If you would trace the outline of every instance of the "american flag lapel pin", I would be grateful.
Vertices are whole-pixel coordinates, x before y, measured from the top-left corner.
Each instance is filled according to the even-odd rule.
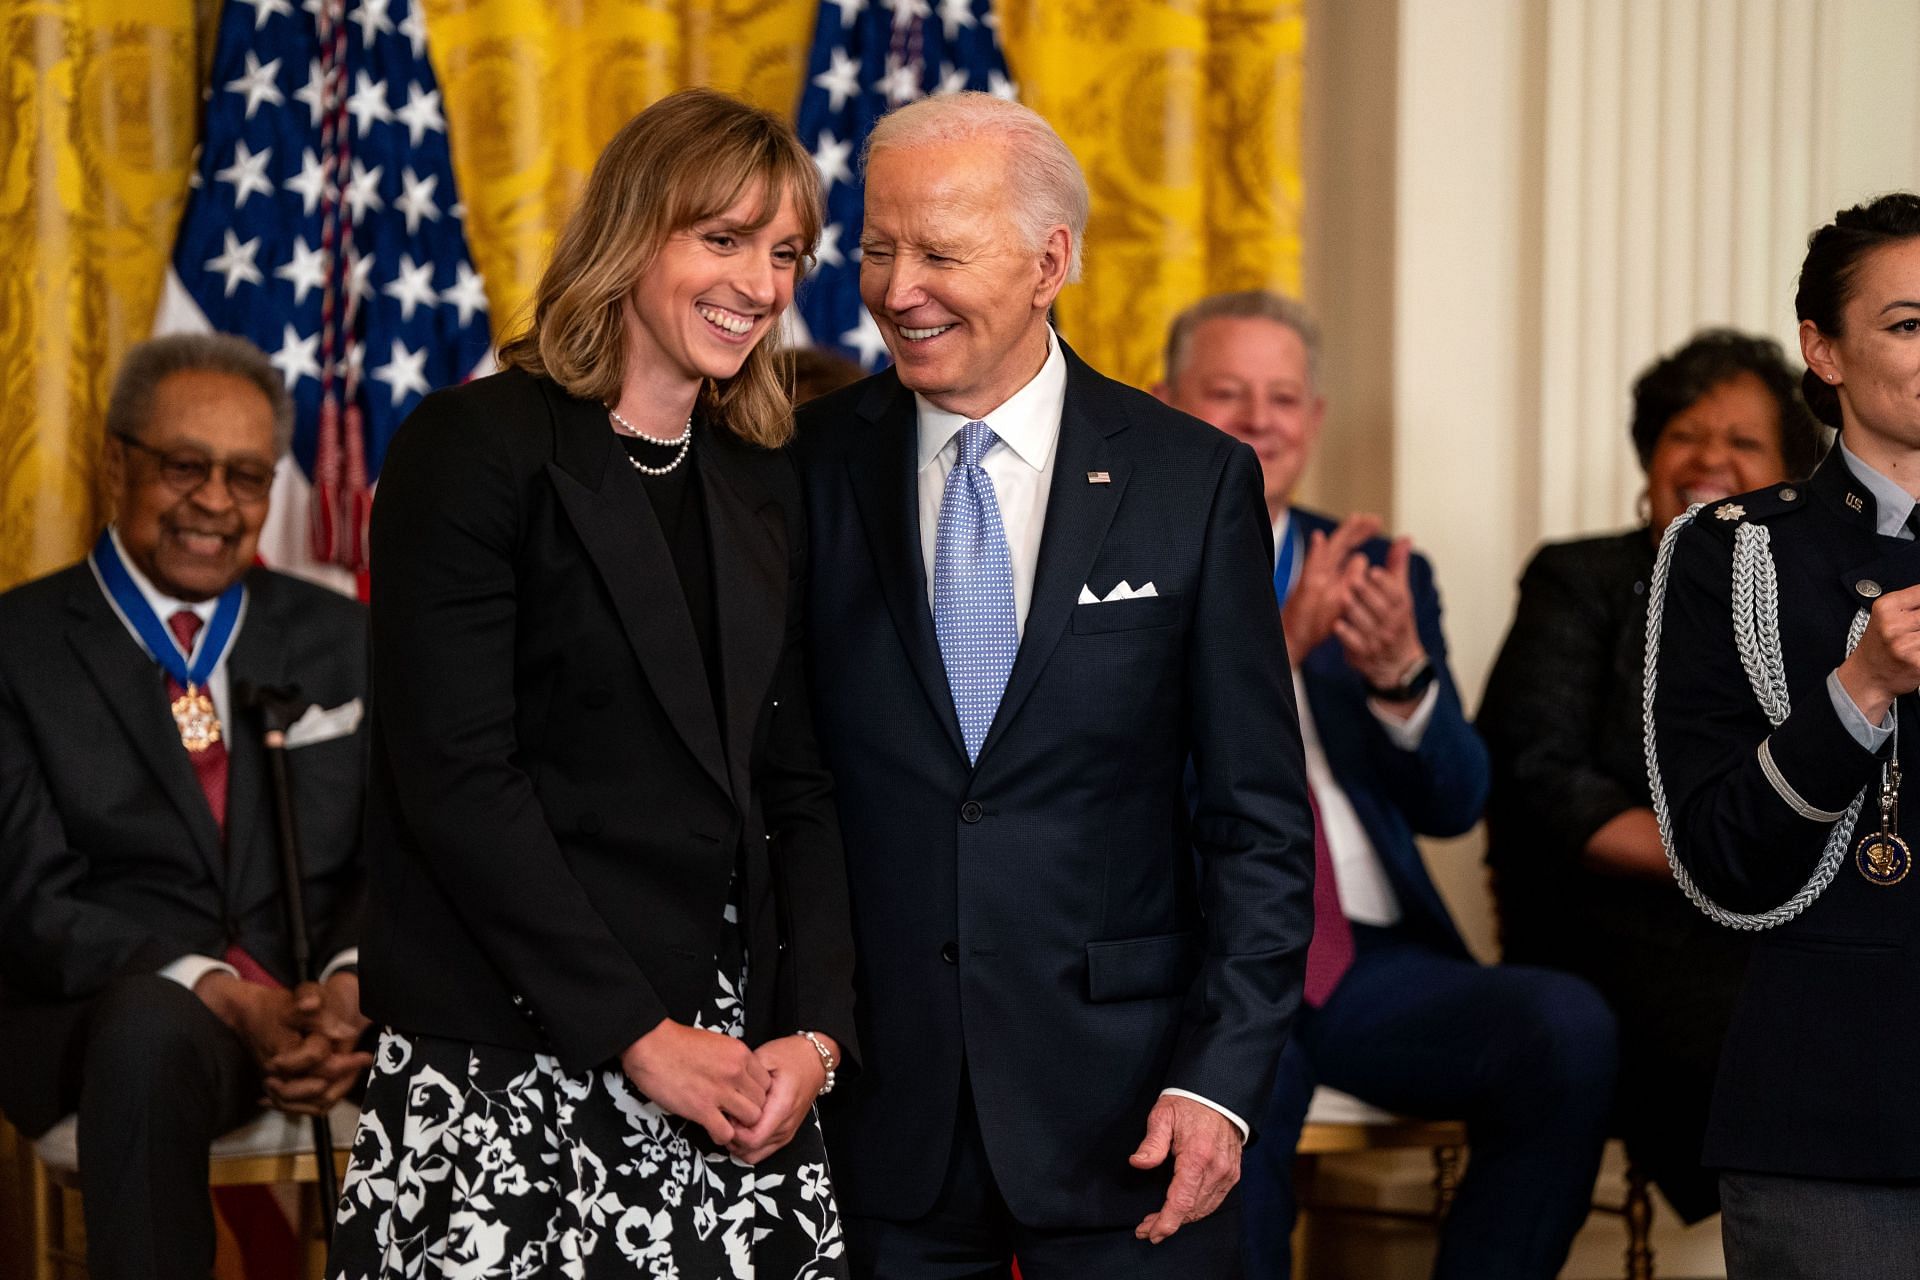
[[[1106,471],[1088,471],[1087,480],[1089,484],[1103,485],[1110,484],[1110,474]]]

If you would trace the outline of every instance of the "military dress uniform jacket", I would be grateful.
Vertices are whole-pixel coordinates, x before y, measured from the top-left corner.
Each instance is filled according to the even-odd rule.
[[[1854,838],[1878,827],[1879,758],[1851,737],[1826,688],[1827,675],[1842,661],[1854,615],[1881,595],[1920,582],[1920,544],[1877,534],[1875,500],[1835,450],[1807,483],[1780,485],[1702,509],[1674,547],[1658,658],[1650,658],[1658,757],[1673,815],[1677,854],[1708,897],[1729,910],[1749,914],[1777,907],[1808,882],[1834,824],[1809,813],[1843,811],[1864,787],[1869,795]],[[1882,886],[1862,875],[1851,845],[1833,883],[1806,911],[1788,924],[1759,934],[1724,1050],[1704,1155],[1710,1167],[1817,1178],[1888,1179],[1920,1177],[1920,917],[1920,874]],[[1751,522],[1766,526],[1778,575],[1779,629],[1791,710],[1778,728],[1769,727],[1740,660],[1731,619],[1735,530]],[[1920,708],[1909,694],[1897,700],[1899,755],[1910,793],[1920,780]],[[1899,810],[1898,835],[1920,849],[1920,795],[1909,795]]]

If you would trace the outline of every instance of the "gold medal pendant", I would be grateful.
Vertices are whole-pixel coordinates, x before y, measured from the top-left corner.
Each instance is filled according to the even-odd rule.
[[[181,695],[172,701],[171,710],[183,745],[190,753],[197,754],[205,751],[221,740],[221,727],[210,696],[197,686],[189,684]]]
[[[1857,870],[1869,883],[1883,887],[1896,885],[1906,877],[1912,866],[1912,855],[1908,844],[1895,833],[1899,824],[1899,793],[1902,777],[1898,759],[1898,736],[1896,723],[1893,750],[1884,766],[1879,804],[1880,822],[1879,829],[1860,838],[1855,847],[1854,859]]]
[[[1862,837],[1856,845],[1854,858],[1858,871],[1869,883],[1883,887],[1896,885],[1906,877],[1912,866],[1912,856],[1909,845],[1900,837],[1884,830]]]

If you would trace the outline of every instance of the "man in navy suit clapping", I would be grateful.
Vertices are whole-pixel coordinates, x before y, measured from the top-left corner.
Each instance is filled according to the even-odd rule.
[[[1161,398],[1251,445],[1260,457],[1275,538],[1274,579],[1294,675],[1316,824],[1315,932],[1307,966],[1305,1002],[1260,1121],[1262,1141],[1248,1152],[1244,1211],[1249,1275],[1261,1280],[1288,1276],[1295,1203],[1291,1181],[1294,1148],[1314,1086],[1321,1082],[1398,1113],[1469,1122],[1469,1169],[1444,1229],[1435,1276],[1478,1280],[1543,1280],[1556,1274],[1589,1207],[1612,1095],[1615,1056],[1613,1020],[1597,993],[1572,976],[1515,966],[1482,967],[1470,957],[1424,867],[1414,836],[1459,836],[1478,821],[1490,781],[1485,748],[1467,720],[1450,673],[1432,569],[1403,536],[1387,541],[1372,515],[1335,520],[1293,506],[1293,492],[1319,435],[1325,404],[1316,387],[1317,328],[1300,303],[1255,290],[1209,297],[1185,311],[1171,327]]]

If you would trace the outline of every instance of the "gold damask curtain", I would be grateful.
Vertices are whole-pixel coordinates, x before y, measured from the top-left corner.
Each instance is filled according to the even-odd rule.
[[[184,197],[217,0],[8,0],[0,9],[0,520],[0,588],[78,557],[96,522],[92,467],[109,378],[122,350],[147,334]],[[1053,121],[1084,164],[1095,196],[1085,279],[1060,300],[1062,330],[1097,367],[1142,386],[1158,377],[1160,337],[1172,312],[1208,289],[1265,285],[1296,289],[1300,265],[1300,112],[1305,0],[998,0],[1008,60],[1024,100]],[[441,83],[474,256],[486,279],[497,325],[512,317],[531,289],[549,242],[600,147],[623,120],[662,94],[689,84],[710,84],[790,115],[804,75],[818,0],[425,0],[432,54]]]

